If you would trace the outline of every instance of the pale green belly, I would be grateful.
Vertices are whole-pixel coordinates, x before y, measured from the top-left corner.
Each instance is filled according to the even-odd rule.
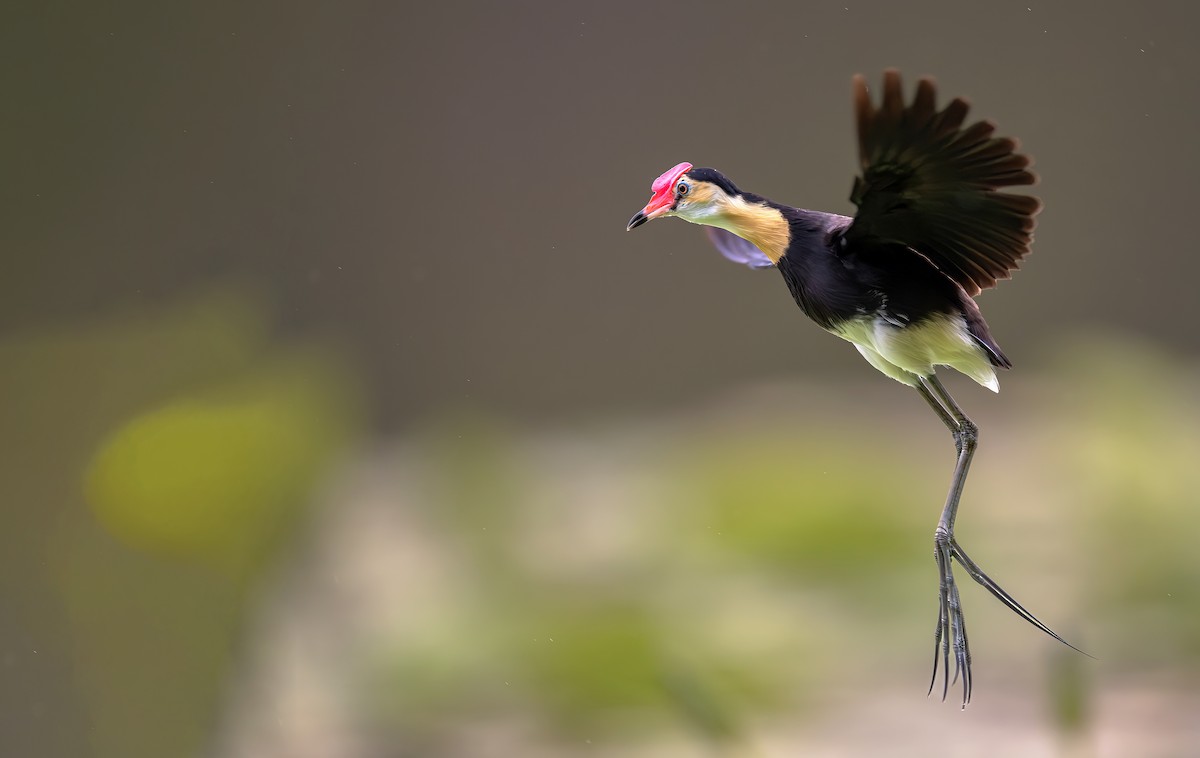
[[[829,331],[853,343],[866,360],[885,375],[911,386],[917,384],[917,378],[932,375],[937,366],[949,366],[993,391],[998,391],[998,380],[986,352],[970,335],[965,320],[958,316],[936,316],[914,324],[898,327],[878,317],[867,317],[850,321]]]

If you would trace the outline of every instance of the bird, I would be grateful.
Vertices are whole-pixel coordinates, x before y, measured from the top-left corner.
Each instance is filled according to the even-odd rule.
[[[979,431],[936,376],[938,367],[952,368],[994,392],[999,390],[997,370],[1013,366],[989,330],[974,297],[1011,276],[1031,251],[1035,218],[1043,207],[1036,197],[1001,190],[1036,184],[1037,178],[1015,139],[995,136],[995,124],[985,120],[967,124],[968,102],[959,97],[938,109],[935,81],[921,77],[912,100],[906,102],[900,72],[885,70],[878,107],[862,74],[853,77],[852,88],[860,167],[849,198],[857,209],[854,216],[791,207],[741,189],[719,171],[680,162],[653,180],[651,200],[628,221],[627,232],[657,218],[676,217],[705,227],[709,240],[725,258],[754,268],[779,270],[798,307],[821,328],[851,343],[868,363],[885,375],[915,389],[951,433],[956,451],[951,485],[934,532],[934,555],[939,578],[938,613],[929,693],[933,693],[941,665],[943,702],[951,685],[962,681],[962,709],[970,702],[973,686],[972,661],[954,563],[1020,617],[1059,642],[1083,653],[1031,613],[984,572],[956,540],[955,523],[968,472],[978,445]],[[950,655],[954,657],[954,680],[950,679]]]

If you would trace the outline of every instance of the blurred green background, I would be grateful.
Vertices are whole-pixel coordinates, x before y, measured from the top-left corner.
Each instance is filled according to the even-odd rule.
[[[795,756],[919,755],[1188,756],[1200,754],[1200,412],[1193,184],[1200,173],[1200,51],[1193,39],[1200,8],[1182,3],[776,3],[156,4],[137,0],[117,5],[44,2],[6,10],[0,160],[0,517],[0,754],[38,757]],[[744,187],[795,205],[845,212],[856,161],[849,77],[889,67],[937,77],[943,97],[963,94],[1036,157],[1045,208],[1025,270],[980,299],[995,335],[1016,364],[997,397],[956,376],[949,387],[984,431],[957,534],[992,577],[1097,661],[1078,656],[1027,626],[974,584],[962,585],[975,658],[976,696],[967,711],[925,696],[937,599],[930,537],[953,466],[949,436],[913,392],[876,374],[846,345],[806,323],[775,274],[734,267],[708,248],[699,229],[673,221],[624,234],[655,176],[680,160],[719,167]]]

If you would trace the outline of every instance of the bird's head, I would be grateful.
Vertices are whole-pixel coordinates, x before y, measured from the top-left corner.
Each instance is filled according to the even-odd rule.
[[[717,222],[740,194],[737,188],[719,172],[710,168],[693,168],[691,163],[683,162],[662,173],[652,184],[652,197],[645,207],[631,218],[626,230],[631,230],[653,219],[665,216],[675,216],[694,223],[713,225],[722,225]]]

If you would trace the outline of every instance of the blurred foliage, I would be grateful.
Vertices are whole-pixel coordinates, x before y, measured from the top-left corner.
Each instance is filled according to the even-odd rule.
[[[761,570],[777,567],[782,585],[802,577],[838,596],[848,588],[880,598],[890,592],[890,582],[913,566],[928,569],[928,513],[911,507],[903,485],[916,482],[900,462],[876,461],[887,452],[826,437],[819,448],[781,430],[756,429],[733,435],[697,434],[681,454],[660,449],[642,465],[677,488],[652,506],[611,503],[648,538],[653,554],[624,553],[606,564],[611,571],[564,573],[526,559],[531,506],[549,474],[520,437],[496,423],[465,416],[431,431],[423,448],[426,506],[436,525],[436,540],[456,555],[455,566],[469,573],[460,590],[445,593],[443,609],[429,609],[427,626],[410,621],[380,665],[388,676],[375,683],[386,706],[382,717],[432,753],[458,719],[509,709],[515,701],[531,701],[545,729],[571,740],[652,732],[673,721],[687,726],[706,744],[745,747],[748,714],[795,713],[803,708],[824,662],[812,646],[815,627],[847,625],[857,599],[821,619],[804,619],[773,590],[762,591]],[[854,464],[870,458],[873,475],[864,477]],[[558,542],[587,541],[582,534],[560,533]],[[849,459],[837,451],[855,450]]]
[[[1060,734],[1060,738],[1069,744],[1079,739],[1088,729],[1092,708],[1089,669],[1089,660],[1066,647],[1054,650],[1049,658],[1050,680],[1050,705],[1054,723]]]
[[[83,322],[9,337],[0,346],[0,388],[22,401],[2,407],[3,428],[23,430],[0,440],[0,467],[10,495],[0,502],[8,527],[0,538],[0,593],[35,643],[5,649],[15,658],[51,656],[69,672],[70,694],[61,707],[36,711],[52,681],[36,678],[19,682],[29,712],[6,733],[5,754],[129,757],[196,754],[209,741],[216,709],[258,580],[299,524],[325,473],[350,443],[359,424],[358,392],[346,362],[317,343],[282,343],[273,338],[269,303],[249,291],[218,291],[166,306],[151,304]],[[55,734],[56,748],[45,748],[45,734]]]
[[[350,418],[340,394],[339,377],[331,372],[328,357],[313,353],[270,358],[263,365],[226,383],[147,411],[126,423],[101,446],[88,472],[86,492],[101,524],[131,547],[163,555],[198,558],[228,570],[236,578],[262,558],[320,478],[323,463],[346,443]]]
[[[582,598],[561,597],[553,610],[555,615],[538,618],[528,631],[532,634],[521,647],[531,681],[552,718],[579,733],[594,731],[605,716],[614,713],[653,714],[664,706],[665,699],[658,675],[661,671],[659,626],[645,608],[631,604],[630,599],[617,600],[586,596]]]
[[[770,729],[809,723],[843,697],[869,702],[878,684],[900,677],[918,702],[934,612],[930,530],[950,474],[952,447],[918,402],[881,417],[874,400],[803,416],[753,405],[646,426],[617,425],[570,435],[535,433],[487,415],[460,413],[412,434],[382,463],[365,496],[399,521],[387,530],[375,525],[328,557],[333,580],[298,563],[302,601],[327,624],[357,631],[299,659],[332,654],[331,670],[347,672],[352,729],[374,736],[384,755],[470,755],[478,735],[499,724],[517,724],[550,755],[658,754],[656,746],[684,740],[712,755],[760,754]],[[306,507],[357,432],[357,391],[344,362],[317,344],[282,344],[272,338],[268,308],[252,296],[223,293],[174,308],[0,344],[17,369],[0,380],[27,402],[0,412],[57,432],[8,446],[0,464],[12,486],[0,584],[13,620],[0,620],[21,665],[41,667],[23,697],[66,700],[51,756],[198,755],[210,740],[215,710],[229,679],[262,576],[304,531]],[[1085,752],[1114,677],[1159,677],[1194,685],[1200,660],[1200,566],[1193,547],[1200,535],[1197,369],[1140,345],[1079,342],[1045,383],[991,419],[968,494],[971,552],[1013,550],[997,574],[1027,574],[1012,591],[1051,622],[1086,631],[1079,643],[1101,661],[1056,649],[1048,667],[1043,718],[1067,749]],[[1044,643],[976,587],[966,584],[977,654],[979,698],[1003,692],[1004,669]],[[325,505],[326,531],[359,517],[353,497],[340,492]],[[46,721],[16,718],[10,745],[45,745]],[[355,580],[358,564],[368,565],[395,596]],[[61,661],[40,661],[28,641],[60,651]],[[269,676],[250,704],[272,705]],[[920,422],[922,445],[899,446]],[[1003,616],[1009,638],[985,620]]]
[[[434,491],[427,505],[433,515],[456,540],[460,559],[492,578],[491,592],[503,591],[500,583],[514,571],[514,557],[509,553],[513,545],[523,497],[533,482],[515,457],[514,435],[495,419],[463,415],[449,419],[431,429],[427,439],[431,449],[430,464]]]
[[[567,753],[607,743],[617,754],[683,726],[717,754],[752,751],[763,721],[802,719],[816,710],[834,677],[871,682],[897,639],[923,639],[933,617],[930,532],[951,466],[951,446],[896,447],[908,421],[843,417],[836,410],[803,422],[760,414],[682,423],[668,439],[624,438],[573,458],[552,441],[542,449],[525,434],[481,417],[462,416],[430,433],[417,456],[428,476],[420,502],[437,524],[426,538],[457,554],[459,592],[446,593],[437,632],[400,631],[390,637],[377,682],[382,718],[400,743],[419,744],[423,754],[455,754],[459,724],[495,718],[531,719]],[[1047,672],[1046,727],[1060,734],[1062,750],[1086,755],[1101,670],[1196,661],[1200,566],[1192,550],[1200,523],[1194,495],[1200,488],[1195,370],[1138,345],[1091,345],[1081,340],[1062,353],[1061,383],[1051,381],[985,432],[984,453],[968,493],[972,552],[984,555],[997,537],[988,524],[1014,523],[1003,538],[1010,548],[1034,547],[1021,530],[1034,528],[1051,540],[1042,570],[1056,572],[1041,594],[1068,591],[1083,598],[1079,605],[1032,601],[1054,626],[1075,618],[1091,632],[1078,642],[1112,664],[1055,648]],[[569,492],[573,482],[589,505],[556,500],[558,510],[614,509],[632,533],[610,543],[588,530],[614,528],[592,514],[558,520],[545,492]],[[1001,615],[1015,630],[1026,656],[1038,637],[968,582],[963,589],[974,620]],[[583,474],[630,440],[637,453],[611,475]],[[994,693],[1001,652],[993,642],[978,669]],[[861,435],[865,422],[879,426],[879,435]],[[1161,644],[1145,646],[1145,624]],[[975,625],[977,645],[992,629]],[[597,542],[616,552],[593,556]],[[551,539],[530,532],[558,528]]]
[[[723,439],[700,454],[688,475],[695,489],[698,517],[704,519],[715,547],[743,554],[749,560],[776,567],[790,574],[818,579],[841,589],[844,583],[886,586],[879,578],[919,559],[925,567],[929,552],[912,549],[930,534],[928,513],[919,508],[922,483],[892,450],[821,430],[815,440],[811,430],[801,433],[764,429],[756,434]]]
[[[1066,355],[1064,371],[1077,372],[1081,379],[1064,412],[1053,420],[1062,425],[1057,441],[1085,502],[1085,554],[1096,580],[1087,586],[1096,610],[1122,620],[1116,629],[1140,631],[1111,639],[1124,666],[1139,668],[1147,664],[1200,666],[1200,561],[1195,550],[1200,541],[1200,396],[1200,372],[1143,343],[1083,342]],[[1147,646],[1147,634],[1155,641]]]

